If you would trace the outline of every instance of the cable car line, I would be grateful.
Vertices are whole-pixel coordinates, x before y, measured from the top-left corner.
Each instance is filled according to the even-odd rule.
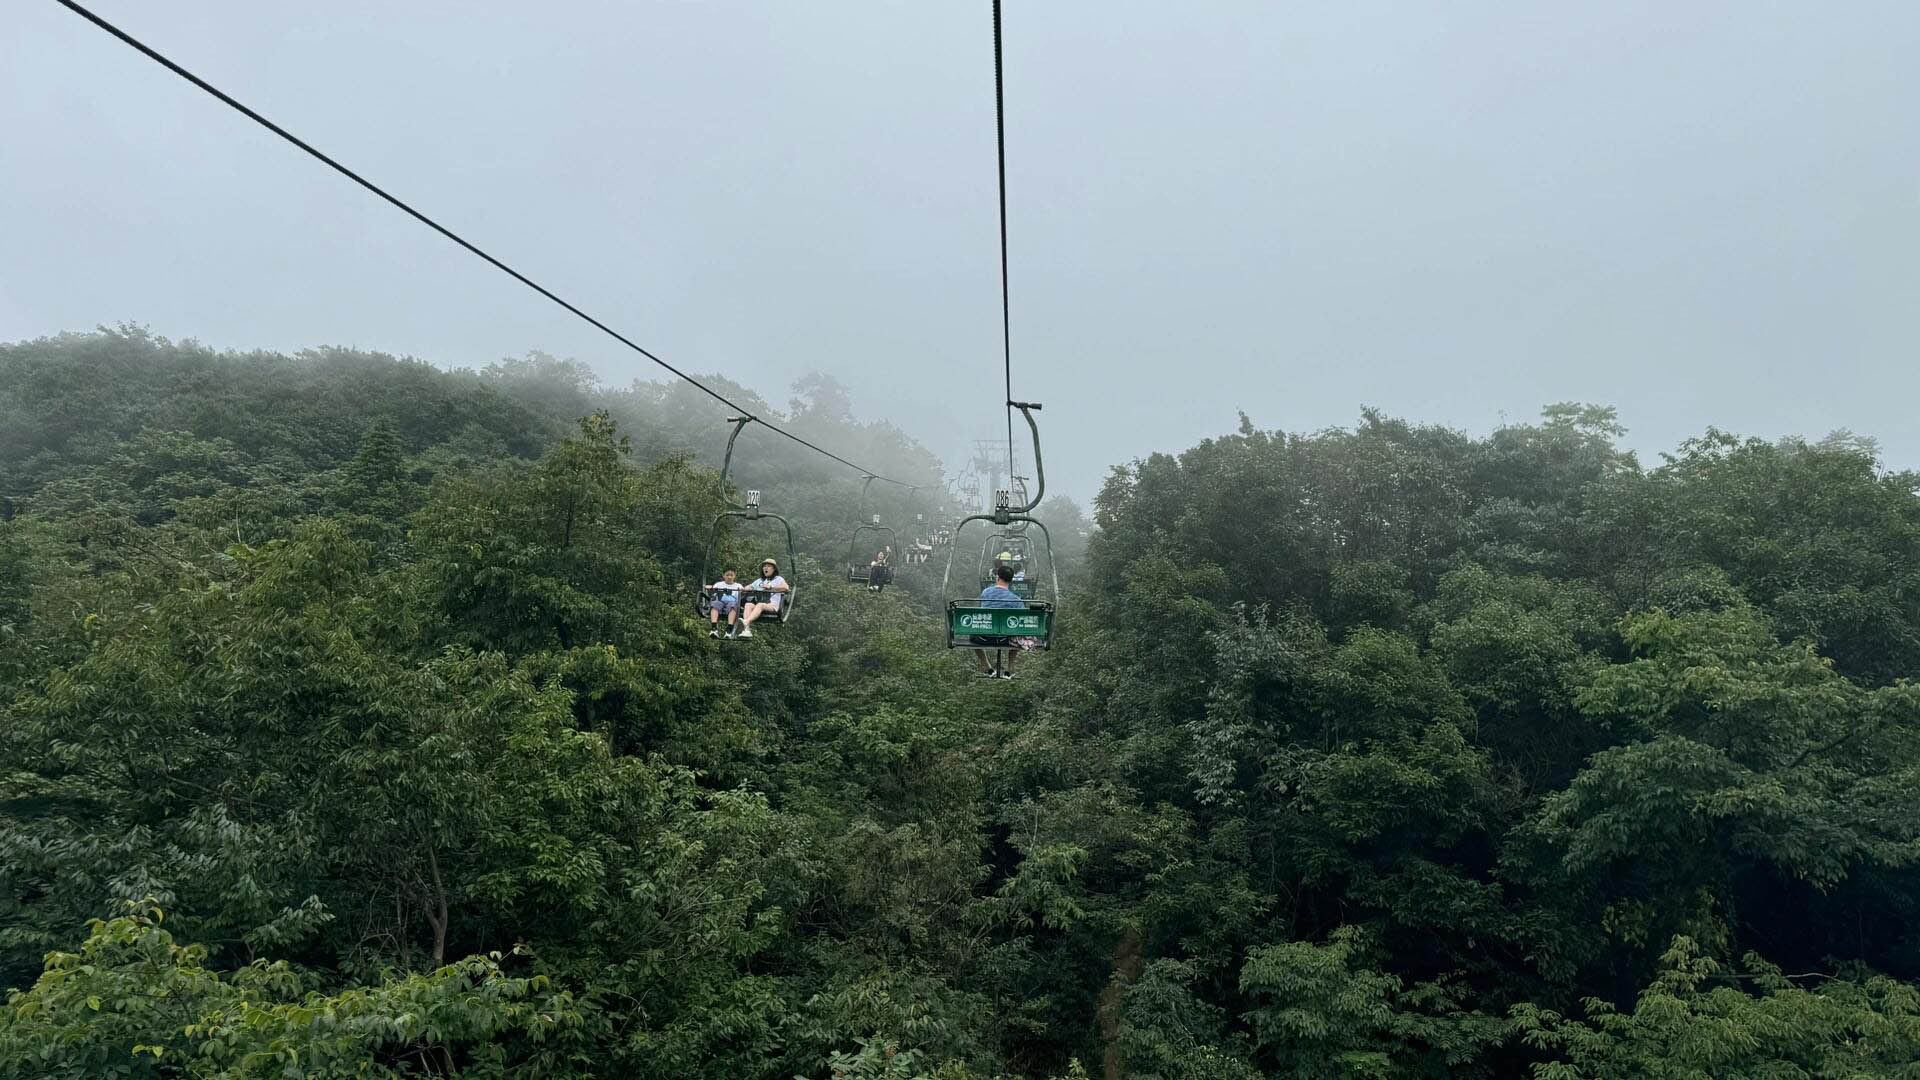
[[[719,402],[796,443],[864,474],[904,488],[914,485],[872,471],[758,416],[665,360],[359,174],[82,5],[72,0],[55,0],[129,46],[489,264]],[[1003,278],[1004,282],[1004,194],[1003,190]],[[996,42],[998,21],[996,0]]]
[[[1012,415],[1014,406],[1011,379],[1011,348],[1007,197],[1003,78],[1001,0],[992,0],[996,137],[998,179],[1000,251],[1000,266],[1002,286],[1003,354],[1005,381],[1005,402],[1009,468],[1013,465],[1014,448]]]

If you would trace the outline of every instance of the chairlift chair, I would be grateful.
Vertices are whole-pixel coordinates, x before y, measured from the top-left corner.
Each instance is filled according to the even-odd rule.
[[[875,538],[884,533],[886,538],[884,550],[892,550],[895,544],[895,530],[879,524],[879,515],[873,515],[870,523],[856,527],[850,546],[848,561],[848,582],[858,584],[883,586],[891,582],[891,563],[886,568],[885,580],[875,582],[871,563],[860,559],[860,552],[867,550],[878,550],[869,545],[863,549],[860,542],[864,534]]]
[[[850,541],[848,560],[848,582],[856,584],[884,587],[891,579],[891,567],[885,576],[886,580],[873,582],[870,563],[861,558],[861,539],[864,534],[876,539],[884,532],[886,540],[884,547],[889,550],[895,548],[896,536],[895,530],[880,524],[880,515],[874,514],[855,528]],[[861,514],[865,514],[868,490],[876,477],[867,474],[862,487],[861,500]],[[877,550],[870,547],[865,550]]]
[[[783,516],[761,510],[761,491],[749,489],[741,506],[730,506],[714,519],[702,559],[699,591],[694,606],[699,618],[707,621],[712,610],[716,592],[709,578],[713,553],[726,518],[739,518],[750,521],[769,519],[780,524],[785,532],[787,559],[780,567],[789,587],[772,617],[761,616],[755,625],[782,624],[790,619],[797,605],[797,559],[791,525]],[[720,488],[724,498],[728,490],[727,482],[735,441],[743,428],[755,419],[750,416],[727,418],[734,428],[729,438],[720,478]],[[741,589],[740,603],[767,603],[773,595],[769,590]]]
[[[1044,475],[1037,424],[1032,414],[1041,408],[1040,404],[1009,401],[1007,406],[1019,409],[1032,434],[1037,491],[1021,505],[1015,505],[1010,490],[997,491],[994,512],[963,517],[955,526],[942,585],[942,596],[948,595],[959,538],[968,524],[977,520],[1000,526],[1003,536],[1012,537],[1011,527],[1017,523],[1037,527],[1043,544],[1048,571],[1050,602],[1023,597],[1024,608],[1003,607],[977,598],[949,598],[947,605],[946,635],[948,648],[974,648],[1000,650],[1012,647],[1048,649],[1057,619],[1056,602],[1060,596],[1057,569],[1049,534],[1044,523],[1028,514],[1044,495]]]

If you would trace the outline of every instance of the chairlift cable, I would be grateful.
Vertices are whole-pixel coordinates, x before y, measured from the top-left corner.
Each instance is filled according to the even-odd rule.
[[[56,1],[106,32],[441,235],[732,410],[750,416],[769,429],[802,446],[860,472],[903,488],[909,483],[878,474],[758,416],[647,349],[326,154],[74,0]]]
[[[992,0],[996,137],[998,176],[1000,267],[1002,291],[1003,337],[1003,357],[1005,381],[1005,402],[1009,471],[1014,467],[1014,450],[1012,412],[1010,298],[1008,245],[1008,228],[1002,46],[1001,0]]]

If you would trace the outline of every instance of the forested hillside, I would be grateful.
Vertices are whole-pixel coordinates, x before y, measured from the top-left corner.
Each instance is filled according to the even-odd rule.
[[[937,564],[878,594],[844,582],[859,476],[750,426],[732,475],[797,526],[799,609],[750,641],[714,641],[692,611],[727,429],[712,402],[684,386],[600,387],[581,366],[538,356],[465,373],[347,350],[229,355],[127,329],[0,346],[0,982],[0,1077],[1050,1078],[1920,1076],[1920,696],[1920,477],[1884,470],[1865,439],[1765,442],[1708,430],[1654,466],[1622,451],[1609,409],[1564,405],[1483,438],[1365,413],[1354,428],[1290,434],[1255,427],[1114,468],[1082,542],[1070,501],[1048,502],[1067,583],[1055,646],[1010,681],[977,679],[943,643]],[[940,463],[888,423],[861,421],[831,379],[809,378],[785,406],[727,387],[794,430],[927,490],[874,490],[879,512],[903,521],[937,496]],[[773,551],[769,532],[735,525],[720,550],[739,569]]]

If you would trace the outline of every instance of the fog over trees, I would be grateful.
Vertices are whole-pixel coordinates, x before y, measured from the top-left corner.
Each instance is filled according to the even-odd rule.
[[[601,385],[582,365],[538,354],[465,371],[356,351],[224,353],[125,327],[0,345],[0,990],[0,1077],[340,1076],[829,1078],[1910,1076],[1920,1052],[1920,661],[1920,477],[1884,468],[1864,435],[1763,441],[1707,427],[1657,460],[1638,460],[1606,405],[1561,403],[1483,436],[1367,410],[1346,427],[1288,433],[1249,420],[1190,447],[1114,464],[1092,505],[1045,501],[1064,587],[1051,649],[1027,655],[1012,681],[979,679],[944,636],[943,553],[877,593],[845,581],[860,475],[754,425],[741,435],[730,480],[795,525],[794,617],[742,641],[713,640],[693,601],[717,563],[748,571],[786,541],[764,521],[724,523],[705,566],[727,428],[710,401],[682,384]],[[924,491],[875,484],[867,511],[909,522],[948,480],[936,456],[819,375],[778,402],[720,381],[761,415]],[[977,593],[978,525],[955,551],[955,597]]]

